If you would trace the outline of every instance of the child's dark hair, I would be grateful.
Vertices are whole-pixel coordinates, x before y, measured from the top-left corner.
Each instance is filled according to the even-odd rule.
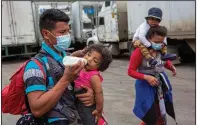
[[[110,51],[102,45],[98,44],[92,44],[94,45],[90,45],[86,50],[86,54],[87,52],[96,51],[101,54],[102,58],[100,65],[98,70],[103,72],[104,71],[108,68],[113,59],[112,60],[112,55]]]
[[[68,23],[70,20],[69,16],[65,13],[62,11],[58,9],[48,9],[44,11],[40,17],[39,23],[40,31],[43,29],[46,29],[50,31],[51,30],[55,28],[55,24],[58,22],[64,22]]]
[[[162,26],[158,26],[156,27],[151,27],[147,33],[146,38],[149,39],[156,34],[156,35],[163,36],[163,37],[167,36],[167,31],[166,27]]]

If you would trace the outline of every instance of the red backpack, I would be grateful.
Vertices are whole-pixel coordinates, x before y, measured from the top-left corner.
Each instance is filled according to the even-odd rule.
[[[23,114],[27,114],[28,113],[28,109],[26,105],[26,101],[27,99],[25,93],[25,84],[23,80],[23,76],[26,64],[30,61],[32,60],[33,61],[38,65],[40,69],[43,73],[45,75],[44,70],[40,61],[37,61],[41,59],[33,58],[29,60],[28,60],[21,65],[12,76],[10,79],[10,84],[5,86],[5,87],[2,91],[2,112],[5,113],[9,113],[15,115]],[[45,78],[47,77],[43,77]]]

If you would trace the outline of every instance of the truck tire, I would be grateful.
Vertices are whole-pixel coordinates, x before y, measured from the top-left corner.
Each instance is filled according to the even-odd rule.
[[[178,48],[178,52],[180,57],[180,61],[185,63],[186,62],[191,62],[195,61],[196,56],[195,53],[186,42],[187,41],[183,41],[182,44],[180,44]]]
[[[120,57],[120,56],[122,53],[120,49],[119,50],[119,45],[117,44],[112,44],[108,47],[109,51],[113,54],[111,55],[116,58]]]
[[[89,47],[91,45],[95,43],[92,41],[91,40],[88,44]]]
[[[129,40],[128,45],[129,55],[132,55],[130,54],[134,51],[134,47],[132,42],[130,41]]]

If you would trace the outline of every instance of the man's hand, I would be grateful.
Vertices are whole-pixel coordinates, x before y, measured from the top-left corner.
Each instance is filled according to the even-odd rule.
[[[176,76],[177,72],[176,73],[176,69],[174,65],[173,66],[172,64],[171,69],[173,76]]]
[[[64,73],[61,79],[59,80],[64,81],[66,81],[71,82],[75,80],[78,76],[80,71],[83,69],[84,65],[85,64],[81,61],[80,60],[77,64],[70,66],[66,66],[64,72]]]
[[[93,106],[91,105],[95,104],[94,93],[92,89],[88,87],[84,86],[81,86],[81,87],[86,89],[87,91],[87,92],[83,94],[79,94],[75,96],[86,106]]]
[[[148,80],[148,83],[152,86],[158,86],[159,84],[159,83],[158,79],[153,76],[149,75],[144,75],[144,78],[147,82]]]
[[[102,111],[98,111],[96,108],[92,113],[93,116],[94,114],[95,118],[95,122],[97,123],[99,119],[100,119],[102,115]]]

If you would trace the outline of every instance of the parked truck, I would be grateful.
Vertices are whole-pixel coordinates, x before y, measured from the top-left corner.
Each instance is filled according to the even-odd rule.
[[[31,1],[2,1],[2,48],[1,53],[2,51],[2,57],[16,56],[19,55],[31,55],[36,53],[36,50],[33,48],[36,48],[38,45],[35,35],[35,30],[33,17],[32,7]]]
[[[154,7],[158,7],[162,9],[163,13],[163,17],[162,21],[160,25],[166,26],[168,30],[168,53],[176,53],[180,56],[182,61],[193,60],[195,59],[195,2],[193,1],[134,1],[104,1],[102,7],[102,8],[98,15],[95,19],[95,24],[96,28],[92,32],[92,36],[87,41],[87,45],[96,44],[102,44],[108,47],[114,56],[119,56],[123,52],[129,51],[130,53],[133,49],[132,42],[131,42],[134,34],[139,25],[144,21],[144,18],[148,13],[149,8]]]
[[[168,45],[168,52],[171,53],[177,53],[178,57],[180,57],[180,61],[186,62],[189,61],[194,61],[195,59],[195,47],[196,43],[195,34],[195,1],[129,1],[127,2],[128,22],[128,33],[129,41],[131,41],[136,30],[140,24],[144,21],[144,17],[148,14],[148,10],[152,7],[157,7],[162,9],[163,13],[162,22],[159,24],[166,27],[168,31],[168,35],[167,39]],[[130,51],[134,49],[130,46],[129,49]]]
[[[72,9],[72,3],[70,2],[55,2],[39,1],[36,1],[32,2],[34,18],[34,23],[36,31],[36,38],[38,42],[39,40],[39,46],[43,40],[43,39],[40,32],[39,25],[39,19],[41,14],[47,9],[52,9],[50,8],[59,9],[67,14],[70,18],[70,23],[69,21],[70,28],[70,32],[72,43],[75,43],[74,38],[74,31],[72,25],[71,25],[73,21],[72,14],[71,15]]]
[[[74,30],[74,35],[75,43],[74,45],[76,49],[81,49],[79,48],[84,47],[86,46],[86,42],[89,37],[92,37],[92,31],[94,27],[93,26],[93,18],[98,15],[99,10],[100,12],[101,6],[101,2],[91,1],[77,1],[72,3],[72,16],[73,20],[72,22],[72,26]]]
[[[97,17],[95,17],[94,22],[95,28],[92,32],[92,37],[90,37],[87,41],[87,45],[96,44],[102,44],[107,47],[108,47],[114,56],[118,56],[128,48],[128,31],[127,12],[127,1],[105,1],[102,6],[102,8]]]

